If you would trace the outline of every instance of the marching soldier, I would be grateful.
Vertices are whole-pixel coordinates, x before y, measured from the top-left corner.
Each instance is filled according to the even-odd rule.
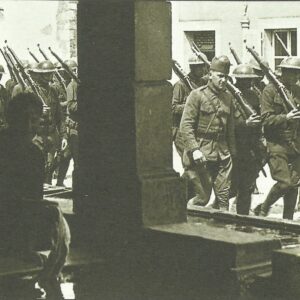
[[[231,189],[236,193],[236,208],[238,214],[249,214],[251,202],[251,194],[254,192],[255,182],[262,164],[259,156],[260,152],[259,146],[263,147],[261,140],[261,124],[259,115],[260,111],[260,105],[257,93],[251,89],[252,81],[258,77],[251,66],[246,64],[241,64],[234,69],[232,75],[236,80],[235,86],[242,92],[243,97],[252,108],[257,112],[257,116],[250,116],[249,119],[236,99],[233,100],[235,109],[234,115],[235,119],[235,131],[237,155],[233,164],[233,176]]]
[[[70,121],[68,109],[67,110],[68,102],[68,86],[71,82],[71,77],[63,68],[59,70],[61,75],[65,81],[67,88],[65,92],[65,98],[61,99],[60,103],[62,110],[64,118],[63,122],[65,123],[65,128],[67,132],[64,137],[62,144],[62,150],[60,155],[60,159],[58,169],[57,182],[56,186],[64,186],[64,180],[69,167],[70,161],[73,156],[74,150],[70,148],[70,144],[69,140],[70,136],[69,133],[69,125]],[[77,68],[77,63],[73,60],[67,60],[63,62],[72,70],[76,72]],[[75,154],[76,158],[78,156]],[[77,159],[76,161],[77,164]]]
[[[177,133],[179,128],[182,115],[186,100],[190,93],[190,90],[182,80],[175,83],[173,90],[172,106],[173,120],[173,141],[175,141],[175,145],[178,152],[181,157],[183,152],[182,144],[182,140],[179,136],[176,140]],[[204,77],[207,73],[207,68],[204,62],[197,57],[193,53],[188,60],[190,68],[190,72],[188,76],[193,88],[197,88],[202,86],[206,84],[208,79]]]
[[[77,94],[78,86],[77,82],[72,78],[67,87],[67,109],[68,115],[66,121],[66,139],[67,143],[62,146],[63,150],[68,144],[70,148],[71,155],[74,163],[74,167],[72,175],[72,179],[73,205],[73,210],[78,212],[79,200],[79,196],[80,196],[78,183],[79,167],[78,163],[79,153],[78,120],[79,121],[78,109]],[[77,62],[70,60],[65,62],[69,67],[76,75],[77,72]]]
[[[183,163],[185,168],[198,173],[204,189],[202,193],[206,196],[203,200],[203,204],[208,203],[213,187],[216,197],[216,201],[221,210],[228,210],[229,204],[229,191],[231,183],[232,161],[230,156],[235,156],[234,114],[234,109],[232,100],[232,96],[226,89],[226,83],[230,67],[230,61],[226,56],[214,57],[210,67],[209,80],[207,85],[192,91],[187,100],[180,125],[180,131],[183,137],[184,145]]]
[[[293,219],[293,215],[297,197],[297,191],[299,183],[300,167],[300,137],[299,126],[300,112],[297,110],[289,110],[284,100],[278,92],[274,84],[270,83],[265,88],[262,95],[261,111],[263,126],[269,152],[269,165],[272,177],[276,182],[271,189],[265,201],[256,207],[254,211],[256,215],[267,216],[270,208],[279,198],[283,196],[284,202],[283,218],[288,219]],[[292,95],[291,91],[296,82],[300,72],[300,58],[294,57],[290,57],[283,60],[279,66],[282,70],[281,81],[285,85],[289,99],[296,104],[300,99],[299,95]]]
[[[35,141],[43,151],[45,159],[45,183],[52,184],[52,176],[54,169],[53,165],[56,151],[60,148],[61,139],[64,129],[62,121],[62,114],[57,89],[50,84],[53,78],[54,66],[50,61],[45,60],[37,64],[36,68],[30,69],[29,71],[33,80],[36,82],[40,94],[48,107],[48,111],[44,112],[40,126]]]
[[[173,139],[176,149],[182,159],[184,145],[181,133],[179,131],[179,126],[186,100],[190,93],[190,90],[183,81],[184,80],[180,80],[175,83],[173,90],[172,106],[173,118]],[[204,62],[197,57],[193,53],[189,59],[190,73],[188,74],[189,80],[193,88],[201,87],[206,84],[208,80],[207,75],[207,68]],[[198,174],[192,170],[185,170],[184,176],[186,176],[191,184],[193,188],[195,196],[192,201],[195,205],[201,204],[203,198],[202,194],[203,188],[199,178]]]
[[[8,94],[6,89],[1,83],[0,85],[0,130],[6,127],[6,113],[8,102]],[[4,73],[5,73],[4,68],[1,64],[0,67],[0,82]]]

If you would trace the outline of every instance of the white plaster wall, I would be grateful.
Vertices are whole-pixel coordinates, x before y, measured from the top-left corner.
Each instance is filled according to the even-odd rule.
[[[250,46],[255,46],[255,48],[260,54],[262,53],[265,59],[270,60],[270,53],[263,51],[265,46],[261,42],[261,34],[263,34],[265,29],[288,28],[297,28],[298,36],[298,54],[300,57],[300,2],[296,1],[218,1],[172,1],[172,44],[173,58],[178,60],[185,68],[187,72],[188,69],[186,61],[188,56],[189,48],[183,32],[197,30],[216,30],[216,55],[225,54],[234,62],[234,60],[230,53],[228,43],[230,42],[238,54],[242,59],[244,45],[242,35],[241,22],[244,12],[245,4],[248,4],[248,16],[250,20],[250,28],[247,35],[247,41]],[[244,61],[248,61],[250,57],[248,53]]]
[[[6,1],[0,0],[0,8],[4,8],[4,18],[0,19],[0,47],[4,46],[4,40],[7,39],[9,44],[21,59],[28,59],[29,61],[33,61],[27,50],[28,47],[41,61],[42,57],[36,46],[39,42],[42,48],[53,62],[57,60],[48,52],[48,46],[51,46],[53,50],[64,59],[68,58],[64,49],[60,48],[60,45],[57,39],[56,16],[59,1],[47,1],[43,0],[35,1],[20,1],[14,0]],[[47,32],[42,31],[45,27],[50,25],[51,29]],[[1,55],[0,56],[0,64],[4,64],[6,66]]]

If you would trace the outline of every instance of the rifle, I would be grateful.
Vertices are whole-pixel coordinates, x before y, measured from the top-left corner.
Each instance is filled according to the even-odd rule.
[[[229,47],[232,54],[237,64],[238,65],[242,64],[242,62],[239,58],[235,50],[231,47],[231,43],[229,41]]]
[[[242,114],[245,119],[246,120],[249,116],[253,115],[257,115],[257,113],[247,102],[244,98],[241,91],[230,82],[228,81],[227,80],[226,85],[227,89],[231,92],[240,105],[243,111]],[[196,55],[199,58],[208,66],[210,66],[210,62],[205,59],[200,50],[194,42],[192,44],[192,50]]]
[[[18,83],[17,79],[14,73],[13,68],[10,63],[8,59],[2,49],[0,48],[1,53],[5,61],[10,74],[10,77],[15,81],[13,82]]]
[[[44,108],[48,108],[48,106],[45,102],[39,91],[37,86],[29,74],[26,72],[24,67],[14,51],[7,45],[6,46],[6,47],[11,54],[15,61],[18,69],[19,71],[22,75],[23,80],[28,83],[33,92],[38,96],[42,103]],[[7,43],[7,41],[4,42]],[[26,83],[25,84],[26,86]]]
[[[64,63],[64,62],[56,53],[52,51],[51,47],[48,47],[49,50],[52,55],[58,60],[61,65],[66,71],[70,76],[73,79],[79,84],[80,84],[80,80],[79,79],[74,72],[70,69],[68,65]]]
[[[226,86],[228,90],[232,93],[240,105],[244,113],[243,116],[245,120],[249,117],[253,115],[257,115],[257,113],[247,102],[244,98],[242,92],[235,86],[229,81],[227,81]]]
[[[4,48],[4,52],[10,63],[11,64],[14,71],[14,73],[16,76],[18,82],[22,87],[23,90],[25,90],[27,85],[26,84],[24,80],[20,74],[20,73],[13,60],[13,59],[10,54],[7,50],[5,46]]]
[[[172,67],[175,73],[184,83],[189,90],[190,93],[194,88],[192,83],[188,75],[184,71],[176,60],[172,60]]]
[[[192,41],[191,50],[195,53],[197,57],[201,59],[205,64],[208,67],[210,67],[210,63],[206,58],[198,47],[195,43],[196,42]]]
[[[66,83],[64,79],[62,77],[57,70],[56,68],[55,71],[54,76],[55,76],[57,80],[63,88],[65,91],[66,89]],[[45,53],[40,47],[40,44],[37,44],[38,47],[40,52],[43,56],[45,59],[46,60],[50,61],[50,60]]]
[[[288,107],[292,110],[298,110],[298,109],[294,103],[288,97],[286,88],[283,83],[281,83],[271,69],[263,63],[257,54],[253,49],[249,47],[245,43],[247,49],[251,54],[257,62],[262,70],[269,80],[271,82],[274,84],[281,97],[282,97],[284,101],[284,105],[286,110],[289,111]]]
[[[37,63],[39,63],[39,61],[35,55],[31,52],[29,48],[27,48],[27,49],[29,53],[35,61]]]

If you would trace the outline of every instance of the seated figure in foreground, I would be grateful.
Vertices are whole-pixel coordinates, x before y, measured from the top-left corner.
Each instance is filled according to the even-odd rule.
[[[4,242],[6,254],[12,254],[24,257],[41,250],[50,250],[48,257],[36,256],[41,258],[43,268],[37,278],[38,284],[47,292],[47,299],[59,299],[58,293],[60,292],[58,278],[69,251],[70,234],[68,225],[57,205],[43,200],[44,161],[42,151],[31,142],[39,125],[43,109],[41,101],[34,93],[20,93],[10,101],[7,112],[8,128],[0,132],[0,206],[1,238]]]

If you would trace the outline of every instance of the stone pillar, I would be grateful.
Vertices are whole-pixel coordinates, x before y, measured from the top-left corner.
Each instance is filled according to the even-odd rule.
[[[172,168],[171,107],[172,87],[167,81],[171,76],[171,6],[165,1],[119,1],[84,2],[78,3],[78,46],[79,74],[82,82],[79,92],[80,126],[80,153],[81,187],[84,194],[82,215],[87,214],[89,219],[93,214],[95,222],[101,222],[101,218],[124,227],[128,226],[138,227],[150,225],[182,222],[186,221],[186,204],[184,200],[184,184]]]
[[[56,17],[57,22],[56,33],[56,37],[59,43],[59,46],[62,54],[65,59],[77,57],[77,1],[59,1]]]

